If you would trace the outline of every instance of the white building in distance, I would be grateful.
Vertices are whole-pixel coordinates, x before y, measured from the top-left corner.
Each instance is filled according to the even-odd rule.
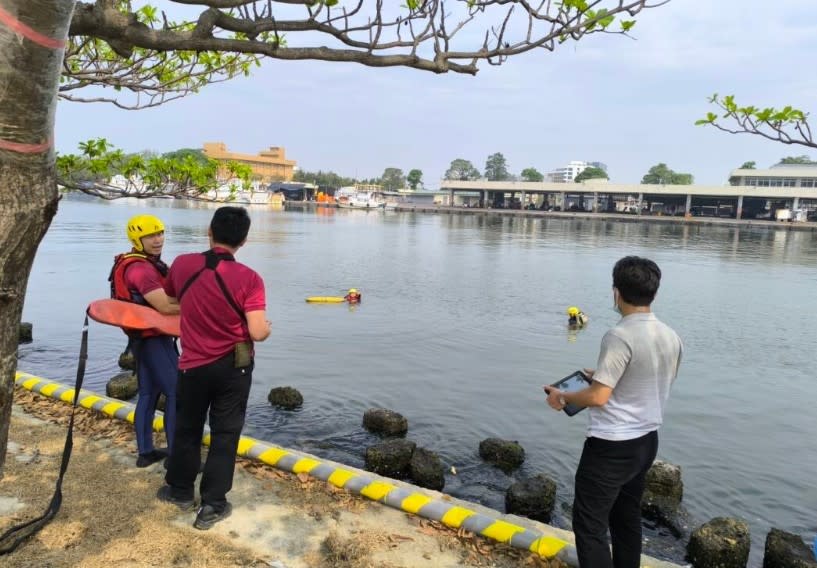
[[[576,177],[582,172],[589,167],[597,167],[607,172],[606,164],[599,162],[571,161],[564,167],[556,169],[546,175],[547,181],[554,183],[573,183]]]
[[[730,172],[729,183],[733,186],[763,187],[812,188],[817,187],[817,164],[778,164],[768,169],[737,169]]]

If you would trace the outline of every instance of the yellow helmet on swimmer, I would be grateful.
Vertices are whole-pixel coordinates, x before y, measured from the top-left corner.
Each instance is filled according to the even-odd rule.
[[[133,246],[138,251],[143,251],[143,246],[141,240],[142,237],[165,231],[165,228],[161,220],[152,215],[147,214],[143,214],[132,217],[127,224],[127,235]]]
[[[580,312],[580,311],[577,307],[573,306],[572,306],[567,309],[567,315],[572,316],[577,316]]]
[[[354,288],[350,288],[348,292],[350,294],[354,294],[358,293],[358,290]]]

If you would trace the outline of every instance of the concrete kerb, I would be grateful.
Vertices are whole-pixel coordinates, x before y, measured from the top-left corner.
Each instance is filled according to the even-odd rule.
[[[302,473],[399,510],[439,522],[453,529],[461,528],[490,539],[532,552],[549,559],[557,558],[574,567],[579,566],[571,533],[535,521],[501,513],[487,507],[453,498],[439,492],[422,489],[407,483],[383,477],[301,452],[287,449],[243,435],[239,442],[237,454],[295,474]],[[113,399],[82,389],[78,399],[78,405],[124,421],[133,422],[135,405]],[[18,371],[15,377],[16,386],[71,404],[73,400],[75,389],[55,381]],[[644,557],[642,565],[654,568],[669,568],[677,565]],[[158,412],[153,425],[155,431],[163,431],[163,416]],[[205,428],[203,443],[209,446],[210,438],[209,429]]]

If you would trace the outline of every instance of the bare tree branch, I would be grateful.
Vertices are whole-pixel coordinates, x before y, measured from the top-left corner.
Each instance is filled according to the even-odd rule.
[[[405,0],[405,4],[380,0],[169,0],[173,4],[202,7],[197,19],[175,23],[150,5],[133,9],[129,0],[96,0],[77,3],[69,33],[72,41],[66,56],[61,93],[68,100],[107,100],[127,109],[154,106],[194,92],[206,84],[245,74],[264,57],[282,60],[315,60],[357,63],[373,67],[401,66],[437,73],[477,74],[479,61],[499,66],[509,57],[536,49],[554,50],[559,44],[597,33],[626,34],[635,22],[615,18],[627,18],[670,1],[630,0],[542,0],[535,5],[530,0]],[[68,92],[91,86],[114,87],[115,93],[85,97]],[[485,21],[485,34],[460,34],[466,27],[470,28]],[[123,92],[135,95],[136,101],[122,102]]]

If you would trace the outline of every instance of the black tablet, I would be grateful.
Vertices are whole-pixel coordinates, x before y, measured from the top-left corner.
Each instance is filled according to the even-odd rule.
[[[582,390],[588,387],[593,382],[581,371],[577,371],[568,376],[551,385],[563,392],[574,392]],[[569,416],[573,416],[585,408],[571,404],[567,404],[563,410]]]

